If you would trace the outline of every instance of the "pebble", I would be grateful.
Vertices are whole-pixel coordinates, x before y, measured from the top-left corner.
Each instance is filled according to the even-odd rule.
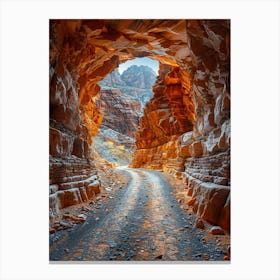
[[[224,235],[224,232],[222,228],[218,226],[214,226],[210,229],[210,233],[214,235]]]
[[[203,256],[204,260],[209,260],[210,258],[211,257],[207,254],[204,254]]]
[[[198,218],[197,218],[195,222],[197,228],[204,229],[204,223],[202,219]]]
[[[65,250],[64,248],[65,253],[69,254],[70,252],[70,250],[66,248]]]
[[[163,255],[158,255],[158,256],[154,258],[156,259],[162,259],[163,257]]]
[[[86,220],[87,216],[83,214],[79,214],[81,215],[78,215],[78,219],[79,218],[84,221]]]
[[[132,258],[133,256],[134,258],[134,254],[135,255],[133,251],[130,251],[128,255],[128,256]]]
[[[61,226],[57,229],[67,229],[73,226],[72,224],[66,223],[62,221],[60,223]]]
[[[114,248],[118,246],[117,245],[115,242],[107,242],[110,244],[110,248]]]

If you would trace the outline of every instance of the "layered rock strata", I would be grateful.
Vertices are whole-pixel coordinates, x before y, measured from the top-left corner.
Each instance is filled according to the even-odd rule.
[[[165,78],[155,86],[155,96],[148,106],[146,112],[149,117],[145,116],[141,122],[134,162],[135,166],[146,166],[171,170],[177,170],[181,172],[186,189],[193,197],[193,206],[198,215],[229,230],[230,194],[229,190],[230,124],[230,28],[228,20],[51,20],[50,25],[50,116],[51,120],[50,129],[56,129],[54,138],[51,142],[50,154],[58,160],[72,158],[80,162],[85,161],[93,174],[95,173],[89,153],[88,148],[99,127],[102,117],[96,106],[93,98],[99,90],[97,82],[115,69],[118,64],[134,57],[146,56],[157,60],[170,68],[164,72]],[[162,146],[165,145],[167,155],[165,160]],[[149,120],[155,117],[157,122],[154,126]],[[159,104],[162,104],[164,112],[160,113]],[[174,157],[173,165],[167,157]],[[145,129],[147,124],[146,133],[142,133]],[[164,163],[160,165],[160,158]]]
[[[141,103],[129,98],[122,94],[119,89],[104,89],[99,92],[98,96],[95,100],[95,104],[98,109],[103,115],[102,125],[109,128],[113,129],[118,132],[122,134],[126,135],[132,138],[135,138],[139,121],[141,110]]]
[[[142,111],[140,102],[125,95],[117,88],[113,88],[109,89],[101,89],[95,100],[96,106],[103,115],[102,125],[99,128],[99,133],[93,138],[93,148],[105,159],[115,164],[128,165],[131,159],[135,146],[135,136],[139,122],[140,115]]]
[[[140,121],[140,126],[136,138],[136,149],[133,160],[131,164],[132,167],[142,167],[165,170],[184,171],[184,161],[177,151],[179,142],[178,137],[183,133],[193,129],[193,122],[195,118],[194,108],[191,100],[182,86],[180,78],[179,67],[170,66],[161,64],[159,71],[160,74],[153,89],[154,93],[153,97],[148,103],[144,111],[144,115]]]

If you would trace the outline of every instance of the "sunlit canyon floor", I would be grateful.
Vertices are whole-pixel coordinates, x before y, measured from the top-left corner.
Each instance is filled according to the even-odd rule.
[[[57,261],[187,261],[216,261],[228,259],[227,252],[230,241],[229,235],[213,235],[209,233],[211,226],[206,223],[204,230],[196,227],[195,217],[189,208],[184,210],[176,198],[176,179],[167,174],[161,172],[142,169],[133,169],[122,167],[115,169],[121,180],[113,184],[111,188],[105,187],[105,192],[100,194],[97,200],[89,206],[78,206],[87,213],[86,222],[67,228],[67,222],[62,223],[66,229],[50,234],[50,261]]]

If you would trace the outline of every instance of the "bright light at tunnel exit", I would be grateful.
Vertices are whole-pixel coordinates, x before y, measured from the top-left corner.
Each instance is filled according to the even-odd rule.
[[[126,62],[119,65],[118,69],[120,74],[121,74],[128,68],[133,65],[141,66],[142,65],[150,67],[156,74],[157,75],[158,75],[159,63],[157,60],[150,59],[150,58],[145,57],[143,58],[137,58],[127,61]]]

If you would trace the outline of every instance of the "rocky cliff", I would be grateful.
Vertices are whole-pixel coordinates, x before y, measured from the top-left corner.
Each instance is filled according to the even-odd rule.
[[[93,138],[94,149],[105,159],[111,162],[124,165],[129,164],[135,147],[135,138],[140,116],[142,112],[142,106],[140,102],[125,95],[117,88],[112,88],[110,89],[102,89],[95,100],[96,106],[102,113],[103,115],[102,125],[100,126],[98,134]]]
[[[140,65],[142,66],[133,65],[126,70],[122,73],[121,78],[128,86],[141,89],[146,89],[151,90],[151,89],[154,84],[156,79],[156,75],[154,71],[150,68],[147,66]]]
[[[169,169],[179,171],[183,171],[184,160],[177,154],[178,138],[182,133],[193,130],[193,122],[195,118],[194,109],[192,102],[186,94],[184,97],[184,93],[179,76],[179,67],[171,66],[161,64],[159,71],[160,74],[154,87],[154,96],[148,103],[144,112],[144,116],[140,119],[140,127],[137,134],[136,150],[131,167],[138,167],[154,168],[166,171]]]
[[[106,89],[107,87],[110,88],[117,88],[124,87],[128,86],[124,80],[123,81],[119,72],[118,68],[113,71],[113,72],[109,74],[102,80],[98,83],[101,87],[102,88]]]
[[[152,96],[152,86],[155,81],[156,76],[152,69],[146,66],[138,66],[134,65],[125,70],[121,76],[117,68],[98,84],[102,87],[99,93],[95,98],[95,103],[97,108],[103,115],[103,119],[97,135],[93,138],[94,148],[104,159],[117,164],[126,165],[130,163],[135,146],[135,139],[140,117],[143,113],[143,109],[147,101]]]
[[[182,176],[185,190],[192,198],[189,202],[198,216],[229,229],[230,191],[230,43],[230,24],[228,20],[50,20],[50,155],[50,174],[57,174],[87,170],[86,178],[95,173],[94,160],[90,156],[88,147],[96,134],[102,118],[100,111],[96,107],[94,97],[100,89],[97,83],[121,63],[134,57],[149,57],[157,60],[163,65],[154,89],[156,95],[149,103],[140,124],[140,130],[137,136],[137,148],[133,162],[133,166],[148,166],[174,172]],[[79,184],[73,183],[83,181],[69,173],[66,179],[74,192],[82,194],[82,188],[87,186],[83,182]],[[51,187],[54,197],[63,187],[62,176],[51,176],[51,184],[59,187]],[[56,171],[54,162],[58,162],[60,169]]]
[[[146,66],[142,66],[132,65],[127,69],[120,75],[118,68],[104,78],[99,84],[101,87],[101,89],[105,89],[118,88],[132,103],[134,99],[135,100],[141,103],[141,114],[148,100],[152,97],[153,93],[152,88],[154,84],[156,79],[156,75],[150,67]]]

